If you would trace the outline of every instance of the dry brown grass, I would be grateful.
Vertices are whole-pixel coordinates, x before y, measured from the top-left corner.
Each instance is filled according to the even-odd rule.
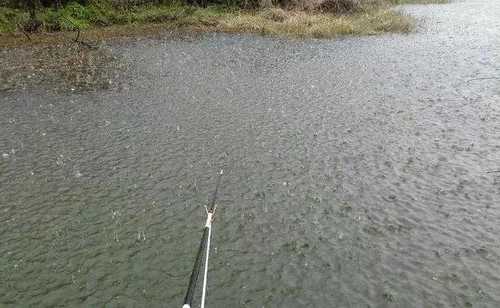
[[[232,16],[228,16],[219,21],[217,26],[217,30],[225,32],[246,32],[279,35],[285,35],[295,37],[331,38],[341,35],[371,35],[386,32],[407,32],[411,30],[413,26],[413,20],[407,16],[403,16],[398,13],[388,9],[382,9],[350,15],[335,15],[327,13],[313,13],[301,11],[279,11],[274,13],[264,12],[237,14]]]

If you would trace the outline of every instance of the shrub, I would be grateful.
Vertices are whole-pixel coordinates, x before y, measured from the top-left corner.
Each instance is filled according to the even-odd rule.
[[[12,32],[16,30],[18,24],[19,24],[23,23],[26,18],[27,20],[27,14],[24,14],[20,11],[19,10],[2,7],[0,7],[0,32]]]

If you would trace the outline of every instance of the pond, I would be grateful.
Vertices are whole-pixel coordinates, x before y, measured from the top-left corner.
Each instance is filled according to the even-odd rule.
[[[401,9],[419,18],[419,28],[414,34],[322,40],[296,40],[248,35],[205,34],[174,38],[142,39],[111,43],[109,47],[130,67],[120,84],[107,90],[54,92],[42,87],[0,93],[0,305],[8,307],[181,307],[205,218],[205,207],[212,193],[219,168],[225,168],[213,231],[207,298],[207,307],[499,307],[500,299],[500,1],[461,1],[446,5],[406,6]]]

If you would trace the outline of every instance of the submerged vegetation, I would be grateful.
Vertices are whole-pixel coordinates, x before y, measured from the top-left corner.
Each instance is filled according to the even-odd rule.
[[[24,33],[27,37],[30,32],[48,33],[66,31],[101,29],[105,27],[133,25],[138,28],[131,32],[139,32],[144,25],[158,24],[167,29],[185,29],[198,31],[249,32],[267,34],[281,34],[299,37],[333,37],[337,35],[374,34],[385,32],[406,32],[412,29],[412,18],[391,9],[391,5],[410,1],[406,0],[283,0],[279,1],[263,0],[235,0],[203,2],[199,3],[190,1],[180,2],[175,0],[165,1],[101,0],[75,1],[74,2],[26,0],[22,2],[3,0],[3,6],[0,6],[0,33]],[[423,0],[412,0],[418,2]]]
[[[0,92],[19,89],[24,89],[35,86],[48,85],[50,89],[56,91],[104,89],[114,86],[114,82],[119,79],[121,75],[125,73],[126,68],[120,60],[106,46],[98,46],[90,48],[77,44],[66,43],[56,44],[42,47],[37,45],[32,48],[14,48],[0,53]]]

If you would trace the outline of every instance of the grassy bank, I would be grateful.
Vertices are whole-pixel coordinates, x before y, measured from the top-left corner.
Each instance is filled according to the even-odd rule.
[[[112,26],[123,26],[132,25],[138,29],[145,28],[152,24],[160,25],[166,29],[184,29],[198,31],[233,32],[246,32],[266,34],[279,34],[296,37],[305,37],[328,38],[340,35],[367,35],[385,32],[406,32],[412,29],[412,18],[393,11],[386,5],[372,6],[347,14],[338,14],[316,10],[286,10],[275,8],[246,10],[233,7],[221,6],[210,6],[206,8],[189,6],[179,3],[173,3],[166,5],[158,5],[136,6],[125,8],[112,6],[106,2],[94,1],[85,6],[73,2],[61,9],[45,8],[37,11],[37,18],[41,24],[39,31],[43,33],[49,33],[65,31],[101,29]],[[29,14],[23,10],[2,7],[0,11],[0,33],[4,34],[21,33],[22,26],[29,22]]]

